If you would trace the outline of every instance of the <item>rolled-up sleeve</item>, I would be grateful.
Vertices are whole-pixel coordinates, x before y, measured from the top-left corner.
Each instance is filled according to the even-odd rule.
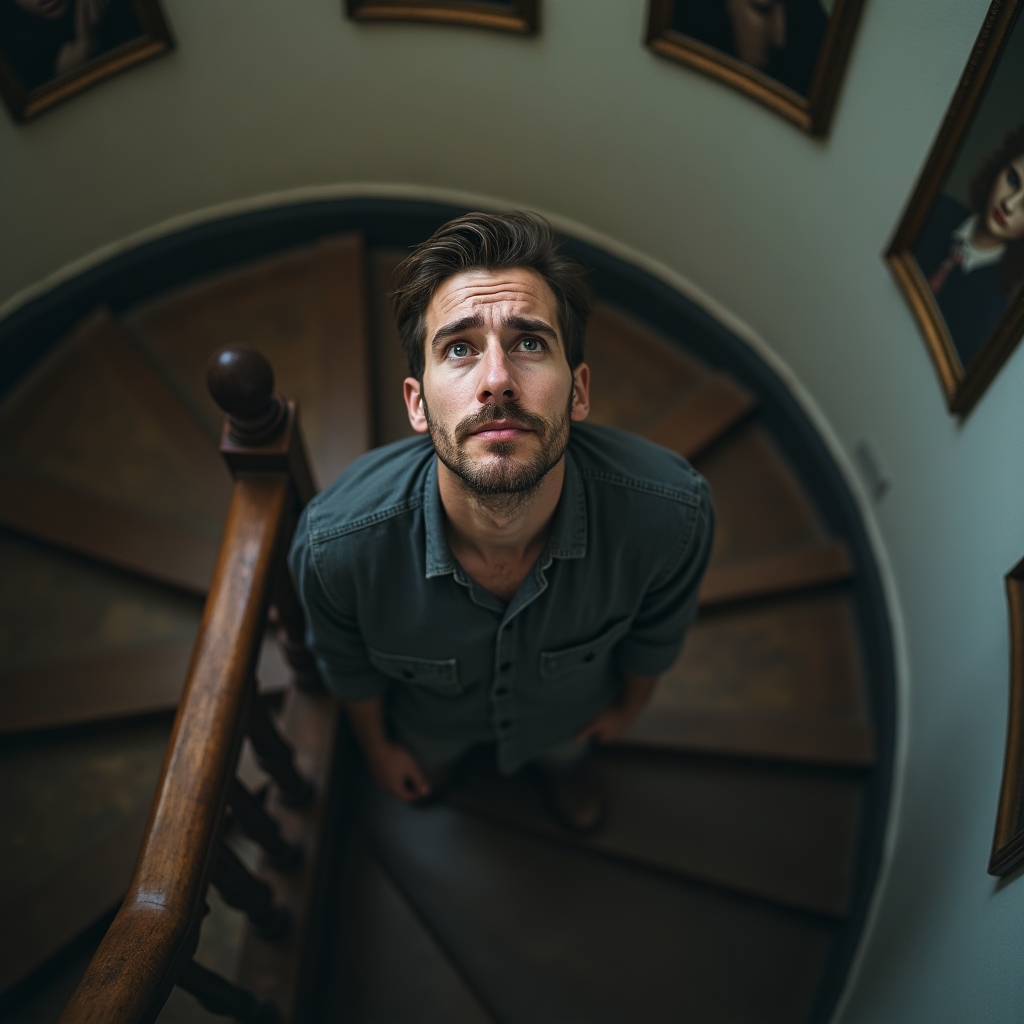
[[[388,679],[372,667],[357,621],[354,588],[346,577],[345,566],[334,557],[328,566],[311,541],[309,519],[312,507],[307,507],[300,518],[290,550],[288,562],[306,618],[306,643],[312,652],[325,685],[335,695],[346,700],[364,700],[384,695],[389,685]]]
[[[665,571],[658,576],[644,595],[630,631],[617,647],[616,656],[621,668],[639,675],[656,675],[669,669],[679,655],[686,632],[696,617],[700,585],[708,564],[714,539],[715,515],[707,483],[700,477],[696,505],[690,506]]]

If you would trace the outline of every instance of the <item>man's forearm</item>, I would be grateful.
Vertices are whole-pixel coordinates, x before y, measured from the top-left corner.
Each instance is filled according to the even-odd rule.
[[[630,715],[630,720],[644,707],[651,697],[657,681],[657,675],[638,675],[627,671],[623,674],[625,678],[623,696],[621,703],[622,710]]]
[[[344,702],[358,743],[369,758],[386,748],[389,744],[384,718],[384,705],[382,696],[364,700]]]

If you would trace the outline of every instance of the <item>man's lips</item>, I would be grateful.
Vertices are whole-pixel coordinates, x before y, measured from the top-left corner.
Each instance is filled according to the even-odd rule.
[[[484,424],[472,431],[471,436],[490,441],[511,440],[521,437],[531,432],[530,428],[514,421],[500,420]]]
[[[1007,223],[1007,219],[997,207],[994,207],[992,211],[993,215],[993,218],[1000,227],[1005,227]]]

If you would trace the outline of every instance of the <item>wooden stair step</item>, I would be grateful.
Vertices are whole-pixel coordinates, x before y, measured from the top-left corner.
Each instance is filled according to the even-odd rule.
[[[206,594],[217,557],[218,540],[191,533],[155,518],[51,480],[18,466],[3,466],[6,487],[0,494],[0,525],[51,544],[195,593]]]
[[[805,488],[766,429],[755,420],[739,426],[719,443],[694,459],[695,466],[708,480],[716,511],[716,533],[711,563],[725,565],[827,543],[833,541]]]
[[[712,753],[865,766],[872,764],[875,752],[856,622],[848,593],[828,590],[780,596],[771,601],[730,606],[702,613],[688,634],[680,658],[662,677],[650,702],[622,737],[622,742]]]
[[[593,1023],[630,1020],[688,1022],[806,1021],[832,945],[834,926],[821,919],[600,858],[471,817],[447,806],[411,807],[377,793],[370,794],[369,825],[371,843],[394,880],[497,1018],[510,1024],[581,1020]]]
[[[170,531],[218,544],[230,494],[230,478],[211,438],[110,313],[102,308],[88,318],[0,407],[0,458],[5,474],[17,470],[29,478],[32,490],[22,498],[18,493],[5,496],[2,513],[18,528],[30,524],[40,503],[50,500],[68,501],[68,492],[81,492],[83,520],[74,547],[102,557],[117,543],[116,524],[155,521]],[[32,527],[33,534],[47,538],[47,525],[55,528],[54,542],[66,544],[75,533],[74,509],[51,511]],[[101,516],[113,506],[126,510],[94,552],[90,547],[100,541]],[[166,532],[153,537],[154,548],[166,541]]]
[[[592,373],[590,421],[640,433],[652,422],[667,414],[679,404],[680,396],[698,387],[708,373],[695,360],[670,341],[607,303],[599,301],[594,303],[585,338],[585,357]]]
[[[0,635],[0,735],[60,727],[173,709],[177,705],[202,608],[200,599],[0,529],[0,618],[6,626]],[[261,688],[275,690],[285,686],[290,674],[276,642],[264,642],[259,668]]]
[[[28,744],[18,743],[0,752],[0,819],[6,824],[0,835],[0,890],[4,895],[0,911],[0,993],[5,992],[119,904],[130,879],[169,734],[169,720],[82,736],[54,736]]]
[[[760,710],[744,712],[654,705],[644,710],[617,742],[622,745],[673,751],[780,760],[801,763],[860,768],[873,767],[876,757],[874,732],[869,723],[845,717],[812,712]]]
[[[807,546],[724,565],[712,563],[703,581],[699,597],[700,608],[704,608],[848,581],[854,574],[853,562],[846,546],[841,541]]]
[[[222,346],[239,343],[254,347],[271,360],[278,390],[297,402],[314,472],[323,486],[372,445],[371,389],[369,372],[367,293],[364,242],[358,234],[331,237],[204,280],[138,306],[124,315],[125,324],[183,395],[214,437],[219,436],[223,416],[206,391],[205,374],[209,355]]]
[[[709,376],[687,395],[679,406],[645,429],[644,433],[647,438],[678,453],[689,460],[693,460],[750,414],[757,405],[754,397],[730,378],[720,373]]]
[[[842,916],[848,911],[861,804],[861,784],[857,778],[839,773],[693,757],[655,756],[606,749],[596,752],[593,764],[608,797],[607,821],[594,835],[579,837],[564,831],[546,810],[539,788],[523,773],[508,779],[498,776],[490,751],[467,766],[466,775],[447,799],[457,807],[569,843],[814,912]]]
[[[336,869],[341,884],[331,911],[336,930],[325,973],[330,980],[318,1020],[385,1021],[389,1024],[422,1024],[428,1020],[440,1024],[491,1024],[492,1019],[393,883],[370,854],[360,833],[350,833],[347,848]]]

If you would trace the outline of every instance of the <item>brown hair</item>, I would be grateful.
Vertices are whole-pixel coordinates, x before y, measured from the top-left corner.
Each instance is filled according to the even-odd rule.
[[[547,221],[528,213],[513,211],[501,214],[470,213],[445,223],[427,240],[417,245],[396,270],[393,300],[398,329],[412,376],[422,380],[425,363],[425,313],[433,295],[446,280],[465,271],[525,268],[537,272],[550,287],[556,300],[559,324],[569,367],[575,369],[584,359],[584,333],[589,311],[589,301],[585,278],[586,268],[579,260],[561,253],[555,234]]]
[[[992,190],[1000,174],[1014,160],[1024,154],[1024,123],[1008,132],[1000,147],[993,151],[976,172],[970,182],[969,195],[972,211],[984,217]],[[1005,293],[1011,294],[1024,278],[1024,239],[1009,243],[999,264],[999,281]]]

